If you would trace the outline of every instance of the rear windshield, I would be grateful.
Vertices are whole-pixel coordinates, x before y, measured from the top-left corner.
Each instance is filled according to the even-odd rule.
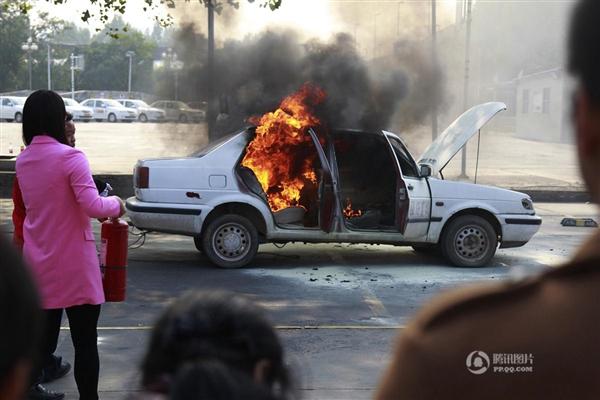
[[[191,157],[201,157],[207,154],[223,144],[232,138],[240,132],[236,132],[236,133],[231,134],[218,139],[212,142],[207,143],[207,145],[191,155]]]

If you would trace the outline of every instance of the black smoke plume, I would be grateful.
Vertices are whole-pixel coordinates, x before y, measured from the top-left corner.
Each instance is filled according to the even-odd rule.
[[[359,55],[352,37],[344,33],[337,34],[329,41],[311,40],[304,43],[294,31],[279,32],[268,31],[240,40],[229,40],[215,52],[215,75],[211,78],[218,99],[216,113],[228,118],[220,118],[219,129],[221,134],[228,133],[247,124],[247,118],[275,110],[283,98],[299,89],[306,81],[318,85],[327,92],[327,99],[318,113],[327,126],[338,128],[355,128],[369,130],[396,128],[405,128],[423,122],[429,114],[433,103],[442,104],[442,81],[440,72],[432,67],[426,56],[428,49],[416,43],[403,42],[391,56],[374,60],[368,62]],[[188,100],[196,100],[208,91],[206,63],[198,62],[194,68],[187,71],[188,81]],[[187,47],[185,41],[189,36],[179,38],[178,46]]]

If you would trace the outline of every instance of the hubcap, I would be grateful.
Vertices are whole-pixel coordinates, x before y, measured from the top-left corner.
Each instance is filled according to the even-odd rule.
[[[461,229],[456,233],[454,242],[456,253],[462,258],[471,261],[482,258],[485,254],[489,245],[489,241],[488,236],[485,230],[478,226],[473,225],[471,226],[467,226]]]
[[[229,223],[218,228],[213,237],[213,246],[218,256],[227,261],[236,261],[240,260],[246,256],[250,249],[250,235],[247,229],[243,225],[235,223]]]

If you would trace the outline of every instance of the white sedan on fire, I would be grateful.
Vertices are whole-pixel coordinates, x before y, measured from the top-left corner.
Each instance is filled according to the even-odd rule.
[[[452,265],[473,267],[487,265],[498,248],[519,247],[527,243],[539,229],[541,222],[528,195],[500,188],[444,180],[441,172],[455,154],[495,115],[507,107],[502,103],[492,102],[476,106],[467,111],[443,132],[416,162],[399,136],[386,131],[370,132],[351,130],[335,130],[324,132],[308,128],[303,136],[293,136],[299,144],[295,153],[256,151],[257,128],[249,128],[211,144],[207,148],[188,158],[139,160],[134,175],[135,197],[127,199],[127,210],[133,224],[140,229],[189,235],[201,251],[217,266],[228,268],[241,267],[251,262],[256,255],[259,243],[325,242],[375,243],[411,246],[417,251],[438,249]],[[298,172],[291,178],[278,175],[283,169]]]

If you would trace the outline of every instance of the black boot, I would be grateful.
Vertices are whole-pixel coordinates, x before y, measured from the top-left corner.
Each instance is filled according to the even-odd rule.
[[[64,393],[56,392],[46,388],[42,384],[38,384],[31,386],[27,393],[27,400],[61,400],[65,397]]]

